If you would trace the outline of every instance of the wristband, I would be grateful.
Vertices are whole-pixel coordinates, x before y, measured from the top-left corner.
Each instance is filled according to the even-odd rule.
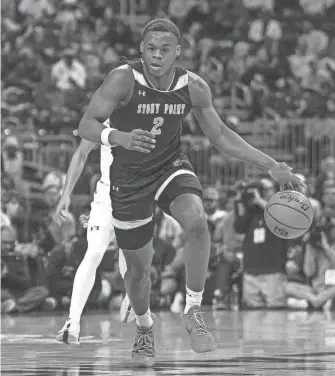
[[[109,142],[108,137],[110,133],[114,130],[115,130],[114,128],[110,128],[106,127],[101,133],[101,136],[100,134],[102,144],[109,147],[113,147]]]

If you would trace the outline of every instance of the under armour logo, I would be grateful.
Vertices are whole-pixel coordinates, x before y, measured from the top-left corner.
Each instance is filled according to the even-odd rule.
[[[97,231],[100,229],[100,226],[91,226],[90,229],[90,231],[98,230]]]
[[[145,96],[146,94],[146,92],[144,91],[140,91],[139,89],[138,94],[141,95]]]
[[[119,187],[113,186],[112,185],[112,190],[119,191]]]

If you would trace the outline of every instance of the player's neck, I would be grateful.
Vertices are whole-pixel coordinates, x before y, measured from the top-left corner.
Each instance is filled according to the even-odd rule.
[[[150,74],[147,69],[145,65],[146,64],[143,64],[143,68],[145,76],[154,87],[155,88],[159,90],[168,90],[171,85],[174,78],[175,70],[175,66],[172,66],[171,68],[164,76],[160,77],[156,77]]]

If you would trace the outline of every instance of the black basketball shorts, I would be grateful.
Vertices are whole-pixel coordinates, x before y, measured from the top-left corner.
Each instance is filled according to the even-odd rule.
[[[127,250],[133,250],[141,248],[149,242],[153,235],[154,225],[153,216],[156,202],[165,213],[170,214],[170,205],[180,194],[191,193],[197,195],[202,198],[203,191],[200,182],[194,173],[191,165],[187,158],[185,156],[177,159],[160,174],[152,177],[147,177],[144,181],[143,177],[139,178],[140,184],[134,184],[134,188],[129,188],[125,189],[120,186],[111,185],[111,198],[113,213],[113,225],[115,229],[116,238],[119,248]],[[134,181],[134,175],[130,178]]]

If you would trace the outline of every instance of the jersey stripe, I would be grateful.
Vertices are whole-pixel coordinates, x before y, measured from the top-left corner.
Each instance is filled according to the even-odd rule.
[[[188,79],[189,77],[187,73],[183,75],[179,77],[179,78],[175,86],[172,91],[178,90],[186,86],[187,84],[188,86]]]
[[[183,174],[187,174],[191,175],[196,176],[192,171],[184,169],[179,169],[181,170],[178,170],[169,176],[162,184],[157,191],[154,198],[157,201],[167,186],[175,177]]]
[[[134,69],[132,69],[134,76],[135,80],[141,85],[149,88],[149,86],[144,77],[143,74],[142,74]]]

